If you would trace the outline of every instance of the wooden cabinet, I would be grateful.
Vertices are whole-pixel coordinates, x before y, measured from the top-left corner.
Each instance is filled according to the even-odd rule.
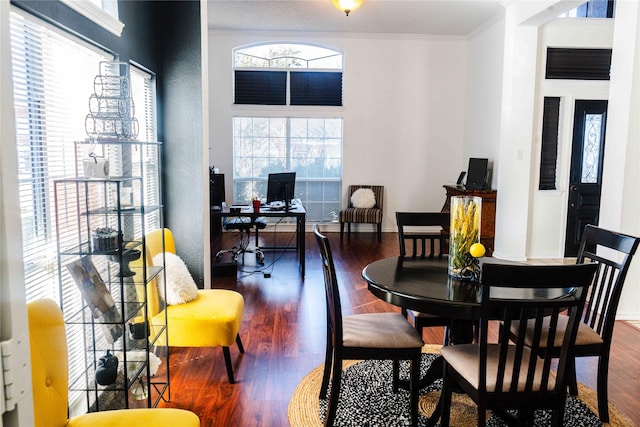
[[[451,196],[474,196],[482,198],[481,227],[481,242],[486,248],[486,255],[491,256],[494,249],[495,225],[496,200],[497,194],[497,190],[478,190],[470,189],[460,186],[444,185],[446,193],[446,199],[441,211],[446,212],[450,211]]]

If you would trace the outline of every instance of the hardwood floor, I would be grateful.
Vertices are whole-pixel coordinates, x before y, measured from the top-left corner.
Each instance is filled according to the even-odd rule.
[[[287,411],[289,400],[297,384],[309,371],[323,363],[325,343],[325,312],[324,287],[317,246],[312,233],[306,233],[306,278],[300,278],[295,252],[267,252],[266,272],[271,272],[271,278],[264,278],[262,273],[250,273],[255,269],[253,255],[247,255],[245,272],[239,272],[237,277],[213,278],[213,287],[234,289],[243,294],[245,301],[245,313],[240,333],[246,351],[242,356],[234,345],[231,350],[237,384],[228,383],[221,349],[172,348],[170,356],[171,380],[171,402],[159,405],[190,409],[199,415],[203,426],[288,426]],[[373,260],[398,254],[397,234],[384,232],[382,242],[378,243],[374,233],[356,233],[341,243],[338,233],[328,233],[340,284],[344,314],[400,310],[372,296],[361,276],[362,268]],[[640,330],[625,322],[618,322],[614,333],[609,380],[609,399],[636,423],[640,425],[640,356]],[[596,384],[596,359],[583,358],[578,361],[578,381],[594,389]],[[427,343],[442,343],[442,328],[425,329],[424,338]],[[236,234],[224,233],[222,245],[218,240],[212,244],[212,251],[235,245]],[[291,239],[291,233],[278,233],[277,239],[285,243]],[[272,244],[270,233],[263,233],[260,237]],[[268,266],[274,256],[278,259],[272,268]]]

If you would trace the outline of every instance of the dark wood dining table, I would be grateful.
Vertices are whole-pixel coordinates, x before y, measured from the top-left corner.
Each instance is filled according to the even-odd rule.
[[[378,260],[368,265],[363,269],[362,276],[368,284],[368,289],[377,297],[391,304],[407,309],[450,318],[452,323],[448,329],[450,345],[473,342],[473,326],[480,316],[481,286],[476,282],[455,279],[448,275],[448,256],[430,258],[392,257]],[[536,290],[528,289],[504,288],[491,294],[494,298],[539,299],[561,298],[572,294],[572,288],[551,290],[541,289]],[[421,389],[442,377],[443,367],[442,357],[437,357],[420,381]],[[480,267],[487,263],[504,263],[513,264],[515,263],[488,257],[480,260]],[[439,405],[428,421],[427,425],[434,425],[439,417]]]

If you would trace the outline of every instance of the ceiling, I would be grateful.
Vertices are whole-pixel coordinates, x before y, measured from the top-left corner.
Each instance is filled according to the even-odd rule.
[[[354,11],[348,16],[335,8],[330,0],[208,0],[208,24],[210,30],[336,32],[436,35],[452,36],[469,34],[486,22],[495,20],[504,13],[503,1],[489,0],[365,0],[360,8]]]

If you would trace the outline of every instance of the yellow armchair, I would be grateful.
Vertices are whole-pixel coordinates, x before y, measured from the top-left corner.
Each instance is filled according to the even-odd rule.
[[[244,354],[244,349],[240,338],[239,331],[244,309],[244,300],[241,294],[235,291],[219,289],[199,289],[197,297],[187,303],[166,306],[167,316],[168,345],[178,347],[222,347],[228,378],[231,384],[235,383],[229,348],[236,341],[240,352]],[[152,265],[152,261],[156,255],[161,254],[164,242],[164,252],[176,253],[175,242],[172,232],[166,228],[153,231],[146,235],[145,241],[147,265]],[[153,280],[147,287],[147,292],[149,316],[152,320],[151,324],[164,324],[164,313],[159,299],[157,286]]]
[[[88,413],[68,419],[68,354],[64,320],[59,307],[52,299],[42,299],[28,303],[28,314],[30,339],[35,425],[39,427],[105,427],[120,426],[145,427],[151,425],[155,427],[200,427],[200,421],[197,415],[190,411],[172,408],[127,409]]]

